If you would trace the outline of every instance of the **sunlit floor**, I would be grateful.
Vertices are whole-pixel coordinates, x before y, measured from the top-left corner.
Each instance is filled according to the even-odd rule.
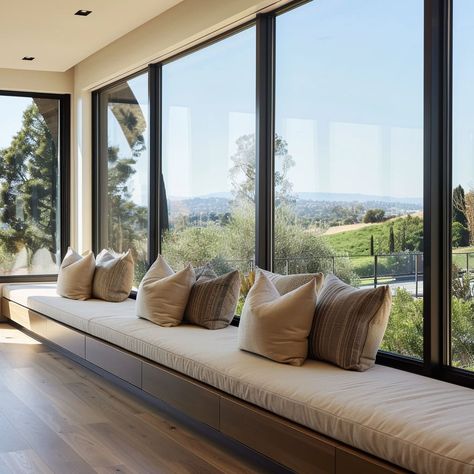
[[[19,473],[56,473],[60,474],[85,473],[237,473],[270,472],[259,461],[247,459],[244,451],[237,452],[218,439],[213,439],[167,413],[152,407],[142,400],[8,325],[0,324],[0,474]]]
[[[35,345],[39,345],[39,342],[20,331],[8,325],[4,324],[0,324],[0,344],[8,344]]]

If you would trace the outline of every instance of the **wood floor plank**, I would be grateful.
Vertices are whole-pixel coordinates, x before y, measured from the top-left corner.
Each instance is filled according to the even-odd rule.
[[[92,468],[65,442],[52,430],[42,421],[23,403],[14,395],[8,392],[0,392],[0,411],[38,454],[41,459],[55,472],[81,473],[88,474],[94,472]]]
[[[263,472],[251,461],[244,460],[226,446],[199,434],[195,430],[129,392],[118,387],[106,379],[41,344],[25,344],[21,334],[8,333],[8,342],[2,342],[0,330],[0,473],[48,473],[71,474],[94,473],[105,474],[112,473],[135,474],[159,473],[236,474]]]
[[[0,453],[25,450],[29,449],[30,447],[28,443],[2,413],[0,413]]]
[[[71,390],[85,401],[99,407],[101,411],[110,421],[117,428],[128,437],[134,441],[139,439],[140,443],[135,447],[140,450],[147,448],[154,454],[158,453],[161,460],[166,461],[166,465],[174,471],[176,463],[183,472],[187,472],[188,466],[193,468],[188,472],[196,472],[196,468],[200,472],[220,472],[205,460],[185,448],[173,439],[166,435],[156,427],[144,422],[134,414],[126,411],[121,403],[116,397],[112,397],[104,391],[101,393],[97,393],[94,388],[86,383],[68,384]],[[103,425],[100,425],[101,431],[95,431],[100,433],[105,429]]]
[[[53,472],[41,459],[34,450],[28,449],[30,450],[16,451],[4,453],[0,453],[0,469],[2,473],[6,472],[10,472],[18,474],[54,474]]]

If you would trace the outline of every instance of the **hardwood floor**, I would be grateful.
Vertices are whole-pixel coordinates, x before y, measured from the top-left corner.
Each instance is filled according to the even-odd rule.
[[[87,473],[240,473],[269,472],[269,468],[232,449],[225,443],[203,434],[130,393],[6,324],[0,324],[0,473],[53,473],[64,474]]]

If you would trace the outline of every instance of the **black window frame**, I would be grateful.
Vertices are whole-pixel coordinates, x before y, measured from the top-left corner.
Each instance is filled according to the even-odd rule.
[[[59,104],[59,171],[60,203],[58,211],[60,220],[60,251],[61,259],[64,257],[70,244],[70,214],[71,192],[70,166],[71,146],[71,94],[62,94],[22,91],[4,90],[0,90],[0,96],[19,97],[57,100]],[[57,280],[57,272],[56,274],[6,275],[0,275],[0,283],[45,282],[52,282]]]
[[[452,151],[451,147],[452,109],[452,18],[453,0],[424,0],[423,34],[424,38],[423,160],[424,176],[424,307],[423,312],[424,358],[420,360],[382,351],[377,354],[377,363],[461,385],[474,388],[474,373],[450,366],[450,306],[451,288],[450,284],[451,252],[451,173]],[[159,220],[162,149],[161,104],[162,85],[161,74],[163,65],[232,35],[252,25],[256,25],[256,137],[257,160],[256,185],[256,265],[271,271],[273,264],[274,215],[273,201],[274,183],[274,159],[273,155],[275,119],[275,20],[277,16],[306,3],[311,0],[297,0],[272,10],[257,14],[255,18],[248,22],[166,59],[148,66],[150,103],[149,131],[150,157],[149,261],[153,262],[160,252],[161,241]],[[100,121],[98,95],[105,90],[144,72],[138,73],[93,92],[93,126],[94,222],[93,227],[95,252],[100,248],[97,199],[103,184],[98,156],[99,127]]]

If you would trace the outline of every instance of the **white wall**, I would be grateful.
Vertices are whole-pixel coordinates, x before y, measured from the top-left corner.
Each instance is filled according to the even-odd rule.
[[[34,92],[57,93],[73,93],[74,89],[74,73],[73,68],[65,72],[49,72],[9,69],[0,68],[0,90]]]
[[[78,64],[74,69],[74,103],[73,108],[74,118],[77,125],[73,139],[73,180],[73,204],[71,235],[73,245],[82,251],[92,248],[92,220],[91,139],[91,91],[99,87],[146,67],[149,63],[158,61],[205,39],[230,29],[254,18],[257,12],[274,7],[285,2],[272,0],[184,0],[184,1],[112,43]]]

